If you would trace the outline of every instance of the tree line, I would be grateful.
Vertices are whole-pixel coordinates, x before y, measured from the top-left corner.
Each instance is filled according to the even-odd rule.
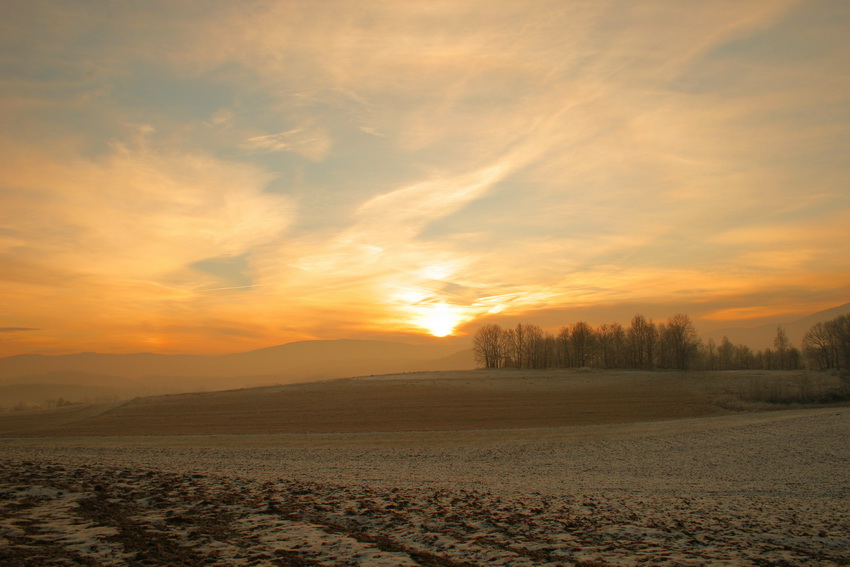
[[[618,323],[604,324],[594,328],[583,320],[560,328],[557,333],[544,332],[538,325],[522,323],[513,328],[503,328],[495,324],[484,325],[475,333],[473,345],[477,363],[486,368],[563,368],[578,367],[697,370],[800,369],[806,362],[819,369],[850,369],[850,314],[826,323],[819,323],[812,327],[804,338],[802,351],[793,346],[782,327],[778,327],[774,341],[774,347],[755,351],[746,345],[733,343],[725,336],[718,345],[710,338],[706,343],[700,339],[689,317],[683,314],[674,315],[659,324],[637,313],[627,328]]]
[[[807,331],[803,338],[802,345],[803,352],[812,367],[821,370],[835,369],[845,374],[850,373],[850,315],[845,314],[825,322],[816,323]]]

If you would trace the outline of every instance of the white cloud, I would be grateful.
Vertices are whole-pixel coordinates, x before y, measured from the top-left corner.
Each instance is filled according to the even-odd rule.
[[[220,161],[200,154],[163,153],[144,148],[116,147],[110,155],[100,159],[61,158],[13,148],[7,142],[2,153],[3,168],[11,173],[4,179],[7,190],[2,196],[2,226],[20,245],[11,250],[72,273],[97,274],[108,277],[156,279],[191,262],[218,255],[243,253],[276,238],[286,229],[292,218],[292,207],[287,198],[262,192],[270,176],[252,167]]]
[[[327,157],[332,147],[332,140],[325,130],[310,122],[306,122],[296,127],[279,133],[256,136],[249,138],[245,141],[245,148],[269,152],[276,152],[281,151],[294,153],[315,162],[321,161]]]
[[[487,312],[664,296],[709,277],[711,293],[747,288],[759,276],[765,285],[841,253],[841,227],[805,232],[832,207],[846,208],[847,125],[838,112],[848,93],[843,36],[825,37],[812,21],[789,21],[789,9],[818,10],[820,5],[779,1],[683,3],[673,2],[521,2],[494,0],[410,3],[252,2],[246,5],[196,3],[118,10],[109,18],[70,6],[37,10],[8,29],[22,46],[37,23],[39,51],[21,50],[20,73],[48,77],[4,82],[12,93],[2,100],[7,131],[26,132],[24,143],[3,146],[4,187],[0,247],[13,260],[16,277],[61,281],[63,276],[164,297],[168,307],[274,320],[344,320],[348,326],[410,325],[410,318],[457,320]],[[193,282],[181,267],[204,258],[247,253],[257,280],[251,294],[192,296]],[[816,50],[747,58],[746,47],[802,25]],[[141,69],[164,84],[155,97],[127,78]],[[106,139],[134,139],[142,122],[156,126],[133,146],[104,149]],[[202,117],[182,99],[186,93],[211,93]],[[263,191],[274,177],[274,189],[288,192],[289,198]],[[294,207],[305,212],[292,224]]]

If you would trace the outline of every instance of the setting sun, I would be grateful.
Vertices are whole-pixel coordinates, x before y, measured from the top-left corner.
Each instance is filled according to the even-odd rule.
[[[435,304],[418,307],[420,312],[414,323],[425,329],[432,335],[436,337],[445,337],[453,334],[455,329],[463,320],[463,316],[459,307],[450,305],[443,302]]]
[[[222,354],[305,340],[364,338],[466,344],[483,324],[528,322],[551,329],[580,320],[627,323],[636,311],[655,318],[687,312],[703,334],[739,325],[773,325],[847,302],[850,276],[846,239],[850,218],[847,44],[848,3],[837,0],[679,3],[673,0],[648,0],[638,9],[625,9],[622,2],[484,2],[310,2],[258,0],[249,11],[229,2],[123,3],[101,12],[82,2],[4,2],[4,48],[8,61],[0,65],[0,169],[0,356],[88,351]]]

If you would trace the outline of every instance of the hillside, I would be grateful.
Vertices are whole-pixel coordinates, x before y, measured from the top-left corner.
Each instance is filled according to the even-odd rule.
[[[51,356],[31,354],[0,358],[0,386],[29,386],[51,384],[105,388],[122,397],[154,394],[212,390],[319,380],[351,376],[402,372],[471,369],[475,366],[471,351],[454,352],[443,346],[424,346],[384,341],[348,340],[303,341],[245,352],[214,356],[194,355],[169,355],[146,353],[120,354],[83,353]],[[64,395],[40,388],[20,389],[0,390],[0,406],[9,406],[32,398],[31,394],[37,391],[53,399]],[[17,392],[25,394],[19,400],[12,395]]]
[[[699,373],[615,371],[593,372],[574,370],[528,371],[479,371],[421,373],[338,380],[262,388],[138,398],[90,416],[81,409],[77,419],[65,410],[60,427],[50,412],[32,412],[25,415],[0,415],[0,433],[7,435],[70,436],[244,434],[421,431],[500,429],[653,421],[730,413],[716,404],[717,396],[730,386],[762,373]],[[38,415],[46,416],[39,426]]]

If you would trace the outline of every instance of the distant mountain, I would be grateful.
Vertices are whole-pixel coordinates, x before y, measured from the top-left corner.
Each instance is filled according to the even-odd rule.
[[[12,409],[16,407],[39,406],[49,403],[55,404],[60,400],[76,402],[96,402],[120,398],[118,390],[109,387],[72,384],[40,383],[31,384],[20,384],[0,385],[0,408],[7,409]]]
[[[197,355],[168,355],[147,353],[125,354],[82,353],[67,355],[43,355],[29,354],[0,358],[0,384],[58,384],[113,388],[127,395],[211,390],[377,374],[434,370],[459,370],[475,368],[471,351],[452,354],[442,346],[424,346],[385,341],[351,340],[328,340],[324,341],[302,341],[245,352],[213,356]]]
[[[431,361],[431,367],[422,369],[431,371],[448,370],[471,369],[476,368],[474,351],[470,348],[469,350],[461,351],[449,356]]]
[[[784,323],[765,325],[749,328],[730,328],[717,330],[706,334],[706,338],[712,338],[719,344],[725,335],[733,344],[745,344],[756,350],[761,350],[767,348],[773,348],[773,342],[778,326],[782,326],[793,345],[800,348],[804,334],[816,323],[830,320],[841,315],[850,313],[850,302],[842,305],[818,312],[797,320]]]

